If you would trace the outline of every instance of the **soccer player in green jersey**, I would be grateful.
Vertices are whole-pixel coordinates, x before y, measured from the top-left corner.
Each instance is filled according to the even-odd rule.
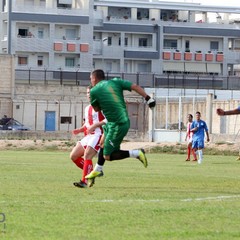
[[[90,92],[90,102],[93,107],[95,111],[102,111],[106,118],[108,122],[104,128],[104,142],[103,147],[100,151],[98,157],[98,162],[92,172],[85,177],[88,179],[88,184],[91,188],[91,180],[103,175],[103,171],[102,171],[105,160],[109,160],[110,161],[124,159],[130,157],[134,157],[138,159],[143,163],[144,167],[147,167],[148,163],[143,149],[126,151],[120,149],[120,145],[123,139],[126,135],[130,127],[130,122],[123,94],[124,90],[132,91],[133,90],[143,97],[146,101],[150,108],[154,108],[156,103],[154,99],[147,95],[143,88],[139,86],[128,81],[122,79],[116,78],[109,80],[105,80],[105,75],[103,70],[97,69],[92,72],[91,77],[91,83],[93,87]]]

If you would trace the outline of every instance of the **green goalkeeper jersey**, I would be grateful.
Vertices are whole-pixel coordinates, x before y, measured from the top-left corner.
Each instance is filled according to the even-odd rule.
[[[91,89],[90,93],[91,105],[93,106],[100,107],[100,108],[108,121],[108,122],[123,123],[130,120],[129,119],[128,114],[126,108],[126,104],[124,99],[123,92],[125,90],[131,91],[131,87],[132,83],[128,81],[122,79],[116,78],[109,80],[103,80],[99,82]]]

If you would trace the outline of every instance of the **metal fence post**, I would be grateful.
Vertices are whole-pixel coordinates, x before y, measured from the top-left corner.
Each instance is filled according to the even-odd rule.
[[[28,70],[29,71],[28,78],[28,82],[30,86],[31,80],[31,68],[30,66]]]

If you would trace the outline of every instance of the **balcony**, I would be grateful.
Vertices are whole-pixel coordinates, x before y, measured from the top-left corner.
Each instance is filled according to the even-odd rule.
[[[224,56],[222,53],[217,53],[216,56],[216,61],[219,62],[223,62]]]
[[[171,52],[163,52],[163,59],[166,60],[170,60],[171,58]]]
[[[173,59],[176,60],[181,60],[181,52],[174,52],[173,55]]]
[[[203,57],[203,54],[201,53],[195,53],[195,61],[202,61]]]
[[[205,54],[200,51],[196,51],[195,53],[189,52],[182,52],[179,50],[168,49],[164,49],[162,53],[162,59],[165,60],[178,60],[176,61],[182,60],[192,62],[205,62],[220,63],[224,61],[224,57],[225,55],[227,60],[231,62],[238,61],[239,63],[240,53],[240,52],[232,52],[230,51],[225,54],[224,54],[221,52],[210,52],[210,51],[206,53]],[[182,58],[183,55],[183,60]]]
[[[103,50],[102,53],[103,57],[106,58],[115,58],[113,59],[120,58],[118,59],[123,58],[123,52],[124,52],[122,47],[118,46],[104,46],[102,50]]]
[[[184,55],[184,60],[189,61],[193,60],[192,59],[192,53],[190,52],[185,52]]]
[[[206,53],[205,56],[205,61],[213,61],[213,53]]]
[[[59,15],[63,15],[82,16],[89,16],[89,12],[88,5],[86,5],[85,9],[68,9],[52,8],[48,8],[40,6],[35,6],[16,4],[12,4],[12,12],[24,13],[39,14],[48,14]]]
[[[20,51],[37,52],[48,52],[52,50],[52,45],[50,44],[49,39],[28,38],[27,38],[16,38],[15,41],[15,46],[14,50],[16,51]]]

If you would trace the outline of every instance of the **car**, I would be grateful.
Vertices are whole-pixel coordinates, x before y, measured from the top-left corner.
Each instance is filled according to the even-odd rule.
[[[16,120],[12,118],[9,118],[5,117],[1,119],[0,120],[0,130],[4,130],[21,131],[27,131],[31,129],[27,127],[23,125],[23,124]]]

